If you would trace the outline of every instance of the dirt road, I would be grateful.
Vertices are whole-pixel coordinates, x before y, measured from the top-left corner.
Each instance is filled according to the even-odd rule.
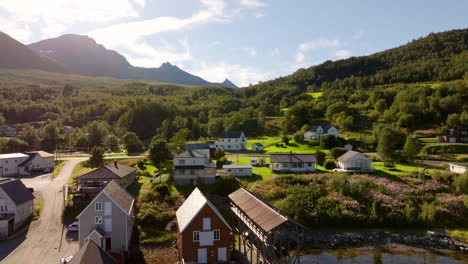
[[[65,237],[67,229],[63,225],[61,220],[63,204],[63,195],[62,188],[72,174],[73,169],[78,163],[88,158],[75,158],[67,161],[56,178],[52,180],[46,175],[29,178],[22,178],[23,183],[28,187],[32,187],[37,191],[41,192],[44,203],[44,207],[40,219],[31,225],[28,230],[7,241],[0,242],[0,259],[1,263],[12,264],[22,264],[59,263],[60,259],[67,256],[74,255],[78,249],[78,245],[76,241],[68,242]]]

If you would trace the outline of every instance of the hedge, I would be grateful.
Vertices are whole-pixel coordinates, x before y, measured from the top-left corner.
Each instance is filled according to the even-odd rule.
[[[426,146],[422,149],[422,153],[429,154],[445,154],[464,153],[468,153],[468,144],[446,144],[442,145],[430,145]]]

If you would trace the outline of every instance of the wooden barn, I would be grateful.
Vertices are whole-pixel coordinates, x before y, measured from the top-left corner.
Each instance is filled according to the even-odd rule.
[[[304,227],[276,208],[256,195],[242,188],[229,195],[232,213],[233,213],[237,223],[233,230],[237,243],[236,250],[239,254],[242,263],[250,263],[254,264],[261,263],[299,263],[299,252],[303,244]]]

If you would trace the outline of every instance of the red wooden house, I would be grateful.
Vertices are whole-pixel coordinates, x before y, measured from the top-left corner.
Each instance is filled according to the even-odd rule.
[[[200,192],[198,188],[196,188],[177,211],[176,213],[178,225],[178,236],[177,240],[181,263],[221,263],[229,261],[231,256],[230,252],[231,238],[231,228],[224,218],[212,203]]]

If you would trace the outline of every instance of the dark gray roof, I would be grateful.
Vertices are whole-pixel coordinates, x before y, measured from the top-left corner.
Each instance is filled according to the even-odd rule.
[[[175,156],[177,158],[206,158],[205,155],[202,154],[196,151],[191,150],[187,150],[187,151],[181,153]]]
[[[362,153],[354,151],[349,151],[336,159],[341,162],[345,162],[351,159],[356,156],[362,156],[363,158],[368,160],[372,162],[372,160],[362,154]]]
[[[307,163],[311,162],[315,164],[316,160],[315,154],[270,154],[270,161],[273,163],[292,163],[292,162],[296,163],[300,162],[303,163],[307,162]]]
[[[240,138],[243,132],[241,131],[223,131],[220,136],[220,138]]]
[[[311,127],[310,131],[315,132],[317,131],[317,128],[321,127],[325,130],[323,131],[326,132],[332,127],[334,127],[338,130],[339,130],[339,126],[322,125],[320,125],[322,126],[318,125],[315,125]]]
[[[76,178],[79,179],[119,179],[124,177],[136,171],[136,169],[132,167],[124,165],[118,164],[117,163],[117,167],[113,164],[109,164],[105,166],[100,168],[99,168],[87,173]]]
[[[34,159],[35,156],[38,155],[38,154],[34,152],[29,152],[31,153],[24,153],[29,156],[28,159],[27,159],[17,166],[23,166],[27,164],[33,159]]]
[[[20,205],[24,203],[29,201],[34,200],[34,196],[20,180],[8,178],[0,178],[0,186],[10,198],[16,205]]]
[[[130,193],[129,193],[116,182],[115,181],[111,181],[102,191],[106,194],[118,205],[128,214],[130,214],[130,210],[132,207],[134,200],[134,199]]]
[[[92,240],[90,239],[75,255],[69,263],[70,264],[116,264],[118,263],[110,254],[100,247]]]

